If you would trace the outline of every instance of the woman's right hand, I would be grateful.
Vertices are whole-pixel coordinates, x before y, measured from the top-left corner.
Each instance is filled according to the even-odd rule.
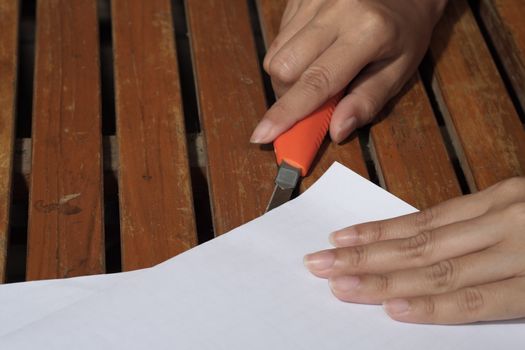
[[[278,100],[266,113],[252,135],[251,143],[270,143],[279,135],[312,112],[325,101],[349,85],[349,92],[340,102],[334,112],[330,128],[330,134],[333,141],[338,143],[344,140],[355,128],[370,122],[390,98],[396,94],[413,74],[427,49],[432,31],[444,8],[447,0],[399,0],[393,1],[373,0],[289,0],[282,21],[280,33],[270,47],[264,61],[264,67],[270,76]]]

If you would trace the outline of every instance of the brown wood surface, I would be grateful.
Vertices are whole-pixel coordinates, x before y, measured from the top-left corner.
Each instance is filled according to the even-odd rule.
[[[101,131],[98,28],[96,0],[39,0],[37,7],[36,52],[33,121],[33,141],[28,244],[27,279],[59,278],[104,272],[102,193]]]
[[[204,133],[207,157],[207,167],[215,234],[221,234],[262,214],[270,198],[277,169],[272,151],[249,143],[251,133],[266,110],[264,93],[246,0],[187,0],[186,8],[198,96],[201,125]]]
[[[31,177],[27,273],[27,279],[66,277],[104,272],[102,169],[98,28],[96,0],[40,0],[38,4],[32,147],[25,157],[33,162],[24,173]],[[113,144],[116,155],[107,167],[119,171],[123,269],[128,270],[153,265],[196,244],[194,218],[170,1],[112,0],[112,7],[118,135]],[[272,148],[250,145],[248,140],[255,126],[267,108],[247,5],[245,0],[185,0],[205,148],[215,233],[219,235],[263,213],[270,196],[277,169]],[[510,176],[525,175],[525,132],[466,0],[451,0],[433,38],[430,57],[434,62],[433,89],[471,190],[479,190]],[[383,187],[421,209],[461,193],[421,81],[416,76],[402,94],[390,103],[370,132],[371,153]],[[0,283],[4,277],[12,182],[19,0],[0,0],[0,221]],[[481,0],[481,16],[520,104],[524,105],[524,63],[525,34],[522,16],[525,6],[523,0]],[[367,173],[359,143],[355,137],[341,146],[325,142],[314,165],[312,174],[303,181],[302,188],[307,188],[336,159],[366,177]],[[266,44],[277,35],[285,0],[256,0]],[[22,220],[24,215],[17,215],[13,222]]]
[[[525,174],[525,132],[516,112],[506,92],[505,88],[469,7],[465,0],[450,0],[444,15],[437,27],[431,46],[431,56],[435,63],[434,88],[447,125],[471,190],[481,190],[505,178]]]
[[[425,92],[420,78],[417,74],[404,88],[399,95],[390,102],[379,117],[381,120],[371,128],[371,134],[370,138],[372,153],[382,186],[392,193],[421,210],[453,197],[461,195],[461,190],[448,155],[429,101]]]
[[[368,175],[360,144],[355,134],[347,141],[340,145],[334,144],[327,138],[319,151],[318,155],[311,168],[310,174],[301,182],[301,190],[304,190],[314,183],[333,163],[334,161],[338,161],[363,176],[368,178]],[[266,47],[268,47],[278,34],[280,25],[280,20],[286,4],[286,0],[257,0],[257,6],[261,25]]]
[[[480,14],[485,25],[488,33],[501,61],[523,110],[525,110],[525,7],[525,0],[482,0],[479,5],[480,7]]]
[[[0,0],[0,22],[2,26],[0,33],[0,283],[3,283],[5,279],[5,273],[9,227],[12,176],[13,164],[15,116],[15,109],[17,78],[18,25],[19,21],[19,5],[18,0]]]
[[[281,23],[281,19],[286,7],[287,0],[256,0],[257,9],[258,13],[264,41],[267,48],[268,48],[279,33]]]
[[[124,270],[150,267],[194,246],[197,243],[183,112],[181,98],[170,0],[112,0],[112,6],[117,122],[117,132],[119,148],[119,180],[122,264]]]

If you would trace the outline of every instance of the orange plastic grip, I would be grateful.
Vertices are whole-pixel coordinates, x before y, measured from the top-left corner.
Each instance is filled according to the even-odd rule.
[[[310,115],[298,122],[291,128],[279,136],[274,142],[274,148],[278,165],[284,161],[288,164],[300,170],[303,177],[307,174],[311,165],[328,130],[332,115],[335,108],[342,96],[341,92],[326,102]]]

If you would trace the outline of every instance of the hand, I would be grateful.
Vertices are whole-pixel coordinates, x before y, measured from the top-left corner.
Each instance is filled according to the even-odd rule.
[[[525,317],[525,178],[516,178],[507,180],[479,193],[454,199],[422,212],[387,220],[360,224],[331,234],[331,241],[337,248],[306,255],[305,260],[306,267],[317,276],[329,279],[331,289],[337,298],[348,302],[376,304],[382,302],[386,311],[393,319],[405,322],[418,323],[453,324],[518,318]]]
[[[264,61],[264,68],[271,78],[278,100],[267,112],[251,137],[252,143],[268,143],[313,111],[330,97],[342,90],[350,83],[348,95],[342,99],[334,112],[330,128],[330,134],[333,141],[338,143],[344,140],[354,129],[371,121],[389,99],[395,95],[413,74],[427,49],[433,27],[441,15],[446,0],[398,0],[394,1],[372,0],[289,0],[282,19],[280,32],[270,47]]]

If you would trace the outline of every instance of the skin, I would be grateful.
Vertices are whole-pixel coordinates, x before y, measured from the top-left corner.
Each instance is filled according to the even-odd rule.
[[[329,280],[330,287],[337,298],[348,302],[374,304],[383,304],[385,310],[392,319],[410,323],[455,324],[520,318],[525,317],[525,220],[525,178],[513,178],[495,185],[482,192],[457,198],[421,212],[388,220],[358,224],[333,233],[329,239],[336,248],[310,254],[305,257],[305,265],[315,275]]]
[[[279,34],[269,48],[264,61],[264,68],[271,77],[274,90],[278,98],[275,104],[267,111],[251,137],[251,143],[270,143],[279,135],[313,111],[329,98],[348,87],[347,93],[335,109],[330,126],[330,134],[333,141],[340,144],[354,129],[370,122],[390,98],[397,94],[404,84],[414,73],[428,46],[432,32],[446,4],[446,0],[289,0],[284,13]]]
[[[396,320],[414,323],[455,324],[525,317],[525,190],[525,178],[515,178],[500,183],[484,191],[452,200],[418,213],[383,221],[360,224],[333,233],[329,238],[336,248],[310,254],[305,257],[305,265],[314,275],[327,279],[335,296],[345,302],[382,304],[389,316]],[[372,121],[387,101],[396,94],[415,71],[428,46],[432,31],[446,4],[446,0],[289,0],[282,21],[280,33],[269,49],[263,66],[271,77],[278,100],[266,113],[250,139],[255,143],[269,143],[332,96],[348,86],[347,93],[334,111],[329,133],[334,142],[340,143],[356,128]]]

